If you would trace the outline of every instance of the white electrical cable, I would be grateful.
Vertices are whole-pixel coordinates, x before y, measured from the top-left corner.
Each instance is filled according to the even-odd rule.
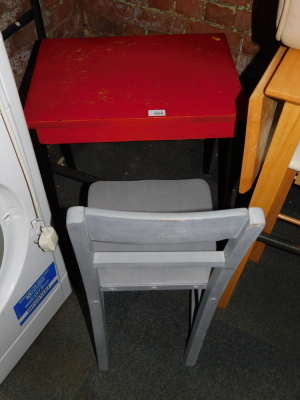
[[[18,159],[25,179],[28,187],[33,204],[36,216],[38,220],[42,221],[42,215],[40,207],[35,191],[33,183],[25,162],[23,158],[12,127],[8,116],[2,102],[0,97],[0,111],[7,129],[9,136]]]

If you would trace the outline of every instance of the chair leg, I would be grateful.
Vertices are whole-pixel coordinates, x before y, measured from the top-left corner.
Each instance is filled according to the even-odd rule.
[[[108,369],[108,350],[106,330],[106,326],[104,304],[103,293],[100,293],[102,298],[102,302],[97,300],[88,299],[91,318],[92,324],[95,343],[96,352],[97,356],[99,370],[103,371]]]
[[[263,232],[270,234],[272,231],[277,220],[278,216],[290,189],[296,175],[296,171],[289,169],[286,172],[286,173],[276,196],[274,199],[273,204],[270,210],[268,215],[266,217],[266,224]],[[256,242],[250,255],[249,259],[255,262],[259,262],[260,259],[265,248],[266,244],[260,242]]]
[[[67,218],[67,227],[80,271],[85,290],[90,313],[98,364],[100,370],[108,370],[108,352],[105,315],[104,299],[104,295],[101,289],[98,272],[94,265],[94,251],[88,235],[87,229],[84,218],[84,207],[76,207],[73,217]]]
[[[198,356],[215,311],[221,294],[223,291],[226,284],[232,275],[232,270],[222,269],[214,270],[204,294],[199,306],[191,331],[187,344],[184,357],[186,367],[187,366],[193,366],[196,364]]]
[[[266,221],[270,218],[274,220],[268,215],[272,215],[272,208],[280,190],[288,180],[287,175],[289,170],[288,167],[300,138],[300,107],[289,103],[285,103],[264,163],[257,182],[249,207],[260,207],[264,210]],[[252,251],[248,251],[247,255],[244,258],[235,272],[223,294],[219,304],[219,308],[226,308],[235,287],[250,255]],[[264,248],[263,244],[258,243],[260,255]],[[280,163],[276,162],[280,159]],[[255,259],[259,258],[256,255]]]
[[[203,289],[197,289],[193,290],[190,290],[190,327],[192,327],[193,322],[197,313],[198,308],[200,301],[202,290]]]
[[[218,304],[218,307],[222,309],[226,309],[233,292],[238,281],[249,258],[252,249],[254,245],[252,245],[252,246],[244,257],[235,271],[231,279],[223,293]]]
[[[226,308],[238,281],[249,258],[251,261],[258,262],[264,250],[266,245],[263,243],[256,241],[247,253],[243,259],[234,273],[221,298],[219,302],[218,307],[224,309]],[[288,169],[286,172],[285,176],[276,196],[273,203],[273,206],[270,211],[266,218],[266,225],[263,231],[266,233],[271,233],[275,223],[277,219],[278,214],[282,207],[284,201],[290,188],[292,183],[295,176],[295,171]]]

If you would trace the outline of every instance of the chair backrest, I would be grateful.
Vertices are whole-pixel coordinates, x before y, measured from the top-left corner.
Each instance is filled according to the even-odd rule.
[[[180,285],[187,288],[198,286],[204,288],[209,278],[211,266],[232,270],[236,267],[263,227],[264,219],[261,209],[243,209],[182,213],[152,213],[116,211],[79,207],[73,207],[68,210],[67,219],[67,227],[82,274],[88,276],[88,270],[98,269],[98,276],[102,290],[127,290],[156,285],[164,287]],[[186,243],[211,242],[226,240],[228,241],[223,251],[181,251],[180,245]],[[93,241],[115,243],[115,248],[111,251],[94,251]],[[160,245],[166,244],[166,251],[139,251],[139,245]],[[136,245],[135,251],[119,252],[117,246],[122,243]],[[178,244],[176,251],[168,251],[169,244]],[[199,276],[199,270],[202,266],[206,272]]]
[[[117,211],[79,207],[71,207],[67,214],[67,227],[81,273],[87,296],[93,328],[99,368],[103,370],[108,369],[108,354],[103,292],[113,290],[191,289],[197,296],[191,296],[191,324],[190,333],[185,352],[185,365],[190,366],[195,364],[207,330],[219,300],[235,269],[264,226],[264,217],[261,209],[237,209],[233,210],[174,213],[160,213]],[[223,251],[200,250],[186,251],[186,243],[213,242],[225,239],[229,239]],[[110,251],[96,251],[93,243],[96,240],[109,245]],[[152,246],[153,251],[139,251],[144,246]],[[119,251],[123,245],[129,246],[130,251]],[[200,295],[202,289],[206,289],[202,298]]]
[[[27,12],[22,15],[15,21],[1,32],[4,40],[8,39],[12,35],[32,21],[34,21],[36,26],[36,30],[37,36],[39,40],[46,38],[46,35],[42,15],[39,0],[30,0],[31,8]]]

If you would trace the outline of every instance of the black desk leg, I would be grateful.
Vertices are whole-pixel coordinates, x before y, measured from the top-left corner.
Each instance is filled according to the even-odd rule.
[[[233,138],[222,138],[218,140],[218,209],[226,209],[231,208],[231,204],[232,194],[235,182],[234,181],[232,172],[232,158]]]
[[[204,139],[204,143],[203,160],[203,165],[202,169],[204,174],[208,174],[210,169],[211,162],[214,148],[215,140],[216,139],[212,138],[210,139]]]
[[[70,144],[60,144],[59,146],[62,154],[65,160],[67,166],[72,169],[76,170],[76,166],[75,162],[71,148]]]

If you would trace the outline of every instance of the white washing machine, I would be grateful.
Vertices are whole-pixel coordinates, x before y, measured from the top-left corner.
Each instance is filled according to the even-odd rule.
[[[56,243],[56,237],[50,221],[51,215],[20,101],[3,40],[0,33],[0,383],[1,383],[63,303],[71,292],[70,284],[60,250]]]

